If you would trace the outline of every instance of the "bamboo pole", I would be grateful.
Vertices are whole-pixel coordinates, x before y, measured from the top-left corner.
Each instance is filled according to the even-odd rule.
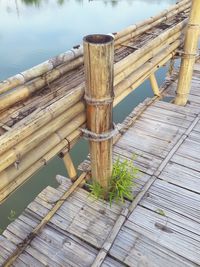
[[[85,123],[86,117],[84,113],[81,113],[77,116],[71,121],[66,125],[52,134],[47,139],[43,141],[36,147],[30,151],[25,155],[21,159],[18,169],[14,166],[10,166],[4,170],[0,173],[0,189],[2,189],[30,167],[37,161],[47,153],[54,147],[60,143],[65,139],[65,144],[67,147],[68,143],[66,137],[69,135],[74,131],[78,129],[81,125]]]
[[[72,61],[82,56],[83,54],[83,48],[81,45],[79,48],[75,48],[65,52],[40,64],[32,68],[13,76],[2,82],[0,82],[0,94],[1,94],[7,91],[25,83],[44,74],[58,66],[64,64],[71,64]]]
[[[179,23],[175,26],[173,28],[169,29],[155,38],[144,46],[117,63],[115,64],[115,68],[114,72],[116,76],[117,75],[125,69],[127,68],[142,56],[149,51],[150,51],[157,46],[164,42],[174,34],[175,34],[178,32],[179,32],[186,26],[187,20],[185,20]]]
[[[30,135],[45,124],[51,121],[51,120],[59,115],[75,104],[82,99],[84,92],[84,85],[82,84],[76,88],[63,97],[58,101],[55,102],[48,106],[44,107],[40,110],[39,111],[32,114],[21,121],[14,127],[8,132],[3,135],[0,139],[0,154],[1,154],[6,151],[10,148],[14,146],[18,143],[25,138]]]
[[[75,48],[65,52],[34,67],[18,74],[7,79],[0,83],[0,94],[1,94],[16,87],[24,84],[54,69],[58,66],[65,64],[71,63],[74,59],[79,58],[81,61],[83,57],[83,49],[81,45],[79,48]],[[122,38],[126,37],[125,41],[138,35],[143,33],[147,30],[152,28],[164,20],[166,20],[179,13],[187,9],[190,5],[190,0],[184,0],[171,7],[165,10],[159,14],[148,19],[138,23],[134,25],[131,25],[119,32],[115,35],[116,45],[124,41]]]
[[[40,222],[32,231],[26,239],[21,244],[21,246],[17,246],[16,248],[10,257],[8,257],[4,263],[4,267],[7,267],[12,266],[12,265],[17,258],[25,249],[31,242],[34,238],[34,237],[40,233],[45,226],[50,220],[53,216],[63,204],[70,195],[74,192],[77,187],[81,185],[81,184],[84,180],[85,179],[87,174],[86,173],[82,173],[76,181],[69,187],[67,191],[65,191],[61,197],[48,213],[45,216]]]
[[[57,117],[52,120],[47,124],[46,124],[38,130],[27,137],[10,149],[1,155],[0,156],[0,172],[15,162],[19,161],[24,155],[38,145],[44,140],[51,134],[66,124],[80,113],[85,111],[85,106],[83,102],[78,102],[72,107],[67,110]]]
[[[155,75],[155,73],[152,73],[149,77],[151,85],[153,91],[155,96],[160,96],[159,86],[158,85]]]
[[[32,82],[28,84],[17,87],[1,95],[0,96],[0,111],[5,109],[20,101],[21,101],[27,98],[32,94],[47,85],[51,82],[59,78],[68,71],[76,68],[81,65],[83,61],[83,59],[79,59],[79,58],[67,65],[54,69],[50,72],[48,73],[44,76],[36,79]]]
[[[112,119],[112,106],[114,94],[113,91],[113,77],[114,55],[114,39],[109,35],[90,35],[83,38],[84,50],[84,58],[86,81],[85,96],[87,105],[86,109],[87,119],[87,127],[90,132],[97,135],[97,139],[89,142],[90,144],[92,178],[96,181],[107,191],[108,189],[108,184],[112,174],[112,139],[111,135],[107,140],[100,141],[100,135],[104,133],[109,133],[113,130]]]
[[[67,170],[69,178],[73,181],[75,181],[77,177],[77,173],[74,165],[70,155],[68,151],[68,148],[66,153],[66,151],[62,151],[59,155],[62,159]]]
[[[181,42],[177,41],[169,47],[166,51],[164,51],[158,55],[146,64],[133,73],[130,77],[122,82],[122,83],[115,87],[115,94],[116,96],[114,102],[114,106],[115,106],[120,102],[128,95],[139,86],[154,72],[159,68],[165,64],[174,56],[175,52],[174,52],[176,48],[178,48]]]
[[[177,95],[174,102],[175,104],[183,106],[187,104],[188,97],[190,90],[193,71],[193,69],[195,61],[197,54],[198,43],[200,28],[200,0],[193,0],[190,15],[188,26],[185,38],[184,49],[183,56],[182,57],[179,76],[177,90]]]
[[[177,14],[189,8],[191,5],[190,1],[187,1],[187,3],[177,8],[169,10],[166,10],[157,15],[146,20],[141,23],[129,26],[126,30],[122,31],[121,35],[119,32],[116,36],[115,34],[115,44],[117,48],[121,43],[125,43],[126,42],[130,39],[139,35],[151,29],[164,21],[165,21]]]
[[[12,181],[0,190],[0,204],[4,201],[19,187],[24,184],[27,180],[31,178],[31,176],[35,173],[46,164],[50,160],[56,155],[64,148],[68,148],[68,150],[72,149],[73,147],[81,137],[81,132],[80,130],[76,130],[70,134],[67,138],[62,141],[48,152],[40,158],[34,163],[29,166],[24,172],[20,174]]]
[[[169,38],[168,36],[166,40],[164,37],[162,42],[162,38],[158,40],[157,39],[149,42],[146,46],[142,48],[142,54],[139,50],[126,57],[130,59],[128,61],[126,58],[121,61],[120,64],[115,64],[115,75],[114,84],[115,86],[128,76],[132,72],[144,64],[150,59],[155,56],[165,48],[171,43],[172,43],[181,37],[182,31],[178,31],[178,32],[175,31]],[[172,32],[177,29],[172,28]],[[126,66],[125,70],[124,66]]]

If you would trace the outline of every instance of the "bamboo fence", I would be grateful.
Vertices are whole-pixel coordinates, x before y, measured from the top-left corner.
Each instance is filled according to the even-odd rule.
[[[79,128],[84,126],[86,122],[86,112],[83,100],[85,84],[81,83],[61,97],[39,108],[34,112],[17,123],[0,137],[0,201],[3,201],[6,197],[23,183],[35,172],[66,147],[69,151],[81,135]],[[173,57],[177,49],[182,43],[181,36],[186,25],[186,20],[184,20],[162,33],[144,46],[115,64],[114,69],[114,92],[115,94],[114,105],[116,105],[130,93],[154,73],[159,67],[163,65]],[[4,92],[0,95],[0,109],[4,109],[10,107],[15,103],[28,97],[50,82],[64,75],[70,70],[75,69],[83,64],[82,50],[81,46],[37,66],[17,76],[17,75],[0,84],[0,92]],[[159,16],[156,16],[145,22],[138,25],[130,30],[130,27],[119,33],[114,37],[117,41],[125,37],[129,36],[131,31],[134,33],[139,29],[143,32],[145,26],[158,22],[164,15],[163,11]],[[169,9],[173,14],[177,14],[183,10],[187,10],[191,2],[184,0]],[[169,10],[164,12],[167,18]],[[45,74],[45,78],[40,76]]]

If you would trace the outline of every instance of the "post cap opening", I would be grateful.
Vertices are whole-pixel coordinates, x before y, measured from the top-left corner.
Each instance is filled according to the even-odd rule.
[[[100,34],[91,34],[93,35],[88,35],[83,38],[83,41],[94,44],[104,44],[112,42],[114,38],[110,35]]]

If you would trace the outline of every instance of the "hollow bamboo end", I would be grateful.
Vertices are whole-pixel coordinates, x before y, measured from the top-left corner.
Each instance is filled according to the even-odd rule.
[[[83,38],[83,40],[85,43],[97,45],[103,45],[108,44],[114,42],[114,38],[110,35],[100,34],[91,34],[93,35],[88,35]]]

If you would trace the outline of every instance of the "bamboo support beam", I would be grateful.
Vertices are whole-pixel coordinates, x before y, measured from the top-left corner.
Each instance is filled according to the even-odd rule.
[[[92,172],[92,178],[100,184],[106,191],[108,190],[109,180],[112,174],[112,139],[111,132],[113,128],[112,117],[112,110],[114,94],[113,91],[113,77],[114,55],[114,39],[109,35],[89,35],[84,38],[84,59],[86,80],[85,97],[87,105],[86,111],[87,115],[87,128],[92,136],[93,140],[88,135],[90,142],[91,166]],[[101,139],[101,134],[108,134],[108,138]]]
[[[151,85],[153,91],[155,96],[160,96],[159,86],[158,85],[155,75],[155,73],[152,73],[149,77]]]
[[[59,155],[62,159],[67,170],[69,178],[73,181],[75,181],[77,177],[77,172],[74,165],[70,155],[68,151],[68,150],[67,148],[67,152],[63,150]]]
[[[188,28],[186,33],[184,46],[184,50],[181,62],[180,70],[177,89],[177,95],[174,102],[175,104],[184,106],[187,103],[188,97],[190,91],[193,69],[194,65],[197,54],[198,43],[200,28],[200,0],[193,0],[189,19]]]

